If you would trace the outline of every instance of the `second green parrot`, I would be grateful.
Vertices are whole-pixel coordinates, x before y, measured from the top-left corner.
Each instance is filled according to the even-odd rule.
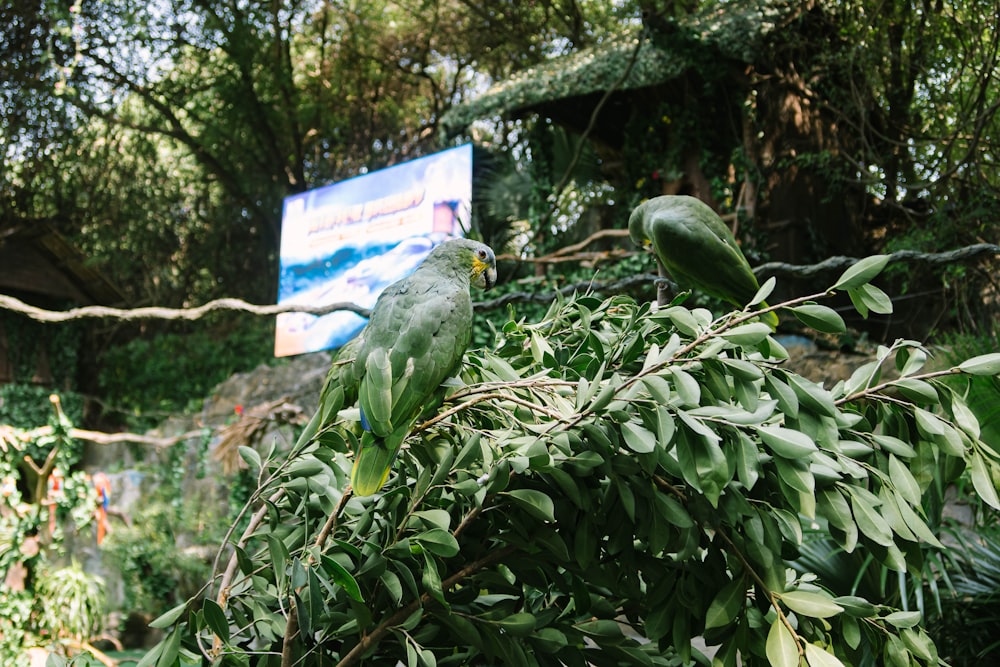
[[[453,239],[436,246],[411,275],[387,287],[379,297],[362,332],[342,349],[329,375],[320,400],[319,415],[331,413],[324,405],[335,387],[341,387],[345,406],[358,400],[363,431],[352,469],[351,484],[355,495],[370,495],[378,491],[387,479],[394,459],[425,405],[430,401],[443,381],[456,371],[471,340],[473,310],[470,286],[488,289],[496,282],[496,264],[494,252],[484,244],[469,239]]]
[[[686,288],[697,288],[708,294],[742,308],[753,299],[759,289],[758,281],[729,228],[707,204],[693,197],[680,195],[667,195],[653,198],[641,204],[632,212],[629,222],[629,233],[632,241],[642,247],[651,244],[656,257],[677,283]],[[773,328],[778,325],[778,318],[773,311],[760,316]]]

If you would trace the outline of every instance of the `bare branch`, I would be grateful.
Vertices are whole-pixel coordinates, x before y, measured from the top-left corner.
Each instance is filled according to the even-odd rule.
[[[184,309],[157,307],[145,307],[133,309],[122,309],[103,306],[86,306],[63,311],[49,311],[29,305],[11,296],[0,295],[0,308],[17,312],[37,321],[49,323],[88,318],[113,318],[127,321],[151,319],[178,320],[196,320],[213,311],[230,310],[242,311],[257,315],[267,316],[291,312],[301,312],[316,315],[323,315],[338,311],[349,311],[368,318],[371,309],[349,302],[340,302],[317,306],[302,304],[289,304],[255,305],[237,298],[223,298],[214,300],[197,307]]]
[[[122,443],[133,443],[154,446],[158,448],[166,448],[186,440],[202,436],[206,433],[205,429],[189,431],[176,436],[160,437],[124,432],[111,433],[74,428],[69,428],[67,434],[72,438],[103,445]],[[53,429],[50,425],[18,433],[17,438],[24,440],[28,440],[52,434]]]
[[[979,257],[985,255],[1000,255],[1000,245],[981,243],[938,253],[927,253],[910,250],[902,250],[890,254],[890,263],[908,262],[913,263],[923,263],[935,265],[946,264]],[[843,256],[833,256],[813,265],[794,265],[781,262],[770,262],[754,267],[753,271],[758,276],[790,276],[802,278],[808,278],[836,270],[843,270],[856,263],[860,259]]]

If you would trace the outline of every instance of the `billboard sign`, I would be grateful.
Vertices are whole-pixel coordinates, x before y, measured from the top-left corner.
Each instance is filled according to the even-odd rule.
[[[448,238],[464,235],[470,220],[472,179],[472,145],[468,144],[284,199],[280,256],[279,304],[301,303],[319,306],[347,301],[370,309],[386,286],[410,274],[436,245]],[[339,347],[355,336],[368,320],[350,311],[338,311],[320,317],[304,313],[282,313],[277,316],[275,355],[279,357]]]

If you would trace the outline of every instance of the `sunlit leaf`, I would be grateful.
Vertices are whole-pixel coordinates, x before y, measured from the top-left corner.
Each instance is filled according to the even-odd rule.
[[[785,625],[784,619],[776,618],[772,623],[768,633],[765,648],[766,655],[769,663],[772,667],[798,667],[799,657],[798,647],[791,633]]]
[[[810,667],[844,667],[840,659],[831,653],[819,647],[812,644],[806,643],[804,647],[806,661]]]
[[[990,353],[973,357],[960,363],[957,367],[961,372],[973,375],[987,375],[994,376],[1000,374],[1000,353]]]
[[[861,259],[845,270],[830,289],[843,290],[857,288],[868,283],[880,274],[890,260],[890,255],[876,255]]]
[[[543,492],[532,489],[514,489],[503,494],[509,497],[523,509],[537,519],[544,521],[555,521],[554,512],[554,506],[551,498]]]

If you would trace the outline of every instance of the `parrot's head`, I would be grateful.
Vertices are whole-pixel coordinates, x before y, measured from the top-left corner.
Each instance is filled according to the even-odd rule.
[[[629,236],[633,243],[641,248],[645,249],[649,248],[652,243],[646,228],[645,210],[647,202],[645,202],[634,209],[629,219]]]
[[[494,285],[497,279],[496,261],[494,251],[488,246],[480,242],[464,238],[457,238],[445,242],[435,247],[424,263],[448,266],[450,271],[465,273],[469,276],[470,284],[481,289],[489,289]]]
[[[487,290],[491,288],[495,285],[497,278],[496,261],[494,251],[488,246],[478,242],[472,241],[472,284],[481,289]]]

